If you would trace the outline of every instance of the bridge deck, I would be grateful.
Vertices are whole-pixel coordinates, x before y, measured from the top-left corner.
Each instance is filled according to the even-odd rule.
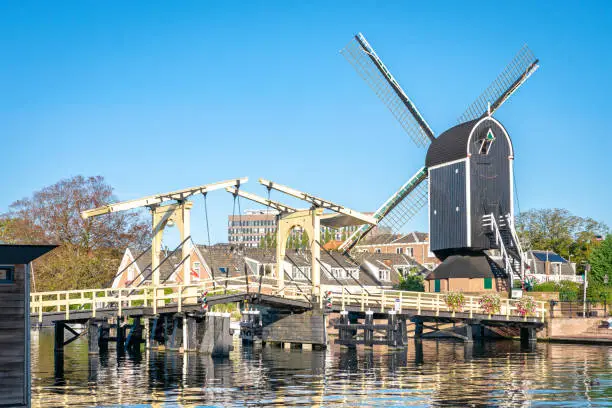
[[[242,278],[225,278],[200,282],[190,285],[166,285],[131,288],[81,290],[32,293],[30,303],[33,320],[42,324],[58,321],[85,321],[91,318],[102,318],[120,316],[141,316],[197,310],[202,308],[200,303],[203,291],[207,293],[208,306],[245,301],[264,304],[274,308],[300,312],[311,309],[311,287],[305,285],[280,288],[274,285],[251,282]],[[512,299],[501,299],[499,309],[489,314],[482,308],[479,296],[464,296],[461,306],[454,309],[447,303],[445,294],[374,289],[352,289],[321,286],[321,293],[329,293],[332,311],[342,311],[386,313],[393,310],[398,314],[430,320],[442,320],[455,321],[472,319],[494,324],[541,324],[545,320],[547,305],[542,301],[533,301],[531,310],[524,314],[526,302]]]

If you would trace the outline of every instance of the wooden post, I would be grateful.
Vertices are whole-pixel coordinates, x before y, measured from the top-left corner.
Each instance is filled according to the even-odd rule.
[[[93,319],[89,319],[87,328],[88,332],[88,354],[99,354],[100,348],[100,327],[99,322]]]
[[[423,322],[420,320],[418,320],[414,322],[415,324],[415,332],[414,337],[419,339],[423,337]]]
[[[125,333],[126,329],[123,325],[123,319],[120,315],[116,319],[116,347],[118,351],[122,349],[125,349],[126,344],[125,339]]]
[[[182,322],[183,324],[183,315],[178,313],[173,316],[172,321],[172,329],[170,333],[168,345],[167,350],[177,351],[181,348],[183,337]]]
[[[367,347],[372,347],[373,345],[374,330],[373,329],[373,311],[369,310],[365,313],[364,336],[364,345]]]
[[[63,350],[64,344],[64,329],[65,323],[61,321],[57,321],[55,322],[54,323],[54,349],[55,353],[63,353],[64,349]]]

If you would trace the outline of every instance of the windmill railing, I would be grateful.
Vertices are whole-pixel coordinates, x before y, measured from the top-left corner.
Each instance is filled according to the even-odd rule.
[[[490,229],[490,230],[494,235],[495,243],[501,254],[504,265],[505,270],[508,275],[508,280],[509,288],[512,288],[513,279],[513,275],[515,274],[514,268],[510,257],[508,253],[506,248],[497,223],[494,215],[495,214],[491,213],[483,216],[483,226]]]

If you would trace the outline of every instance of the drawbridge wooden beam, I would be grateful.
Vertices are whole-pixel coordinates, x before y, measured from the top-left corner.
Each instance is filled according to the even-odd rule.
[[[234,195],[237,195],[260,204],[265,205],[269,207],[279,211],[282,213],[293,213],[298,211],[298,209],[288,206],[279,202],[264,198],[255,194],[249,193],[234,187],[226,187],[226,191]]]
[[[264,179],[259,179],[260,183],[269,189],[273,188],[288,195],[292,196],[307,202],[318,208],[326,209],[350,216],[368,224],[376,225],[378,221],[376,218],[348,208],[332,202],[286,186]]]
[[[205,194],[211,191],[233,186],[237,186],[248,181],[248,176],[242,178],[234,179],[192,187],[187,188],[170,192],[152,195],[133,200],[125,201],[106,205],[81,212],[81,217],[84,219],[105,214],[147,206],[155,206],[167,201],[183,201],[192,195],[200,193]]]

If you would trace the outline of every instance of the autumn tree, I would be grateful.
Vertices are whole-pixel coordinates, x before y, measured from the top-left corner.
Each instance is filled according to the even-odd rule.
[[[524,249],[543,250],[551,250],[576,263],[580,272],[588,259],[593,249],[598,246],[597,237],[604,235],[608,232],[608,228],[605,224],[588,217],[581,217],[574,215],[565,209],[532,209],[519,215],[516,220],[516,227],[519,238]]]
[[[0,240],[10,243],[51,243],[60,245],[60,247],[36,261],[34,265],[38,290],[71,289],[90,287],[101,287],[108,284],[116,271],[122,254],[126,247],[131,246],[142,250],[150,244],[150,228],[137,212],[120,212],[83,220],[80,216],[81,211],[100,206],[117,201],[112,189],[101,176],[93,177],[76,176],[59,182],[35,192],[31,197],[16,201],[10,205],[8,213],[2,215],[0,225]]]

